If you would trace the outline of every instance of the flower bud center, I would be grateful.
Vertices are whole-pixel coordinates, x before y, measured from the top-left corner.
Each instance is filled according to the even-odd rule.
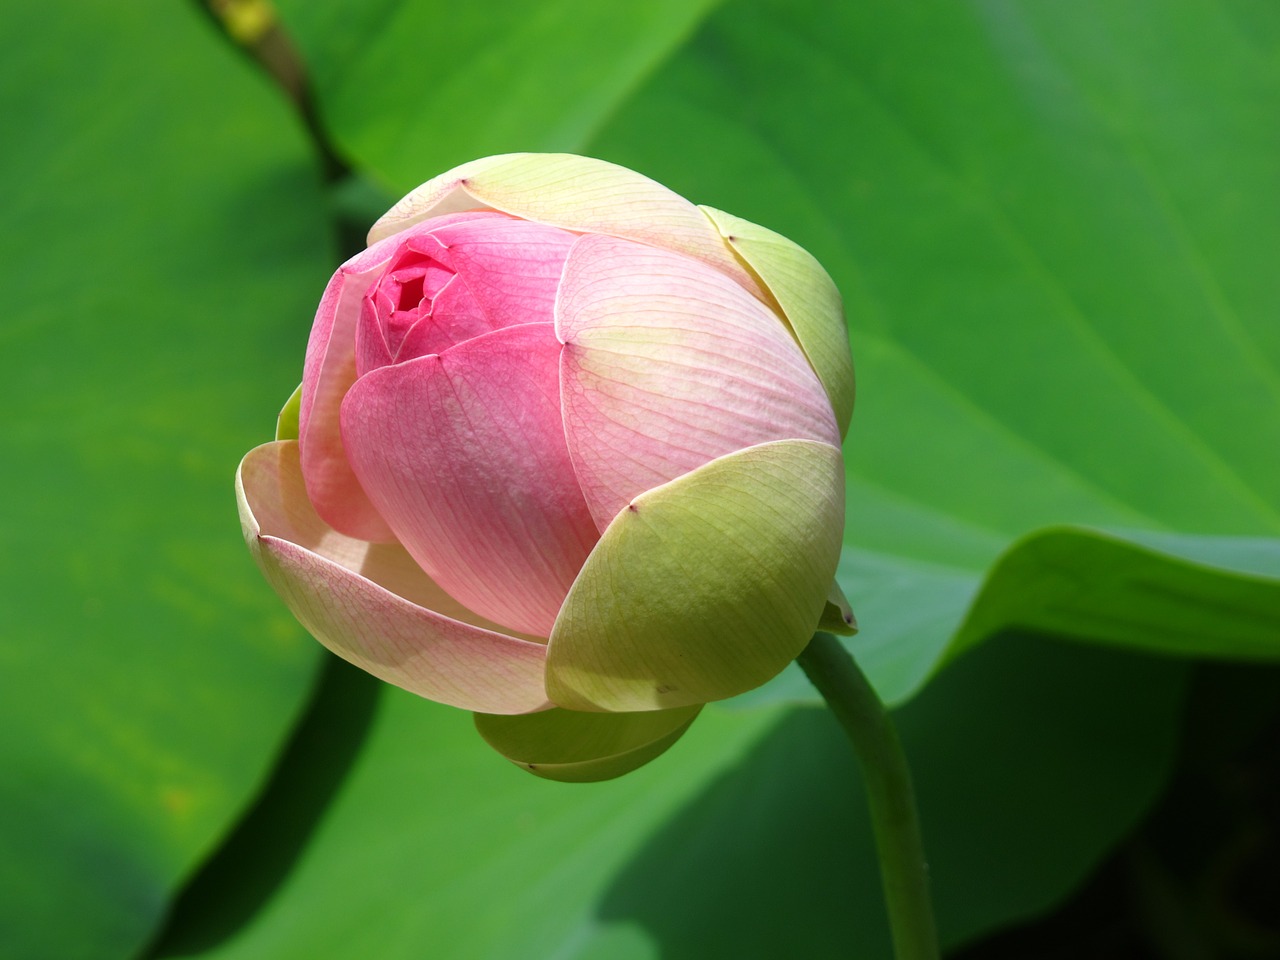
[[[402,355],[406,338],[414,327],[424,322],[437,329],[442,324],[433,319],[449,324],[449,316],[434,318],[436,299],[457,279],[454,271],[422,251],[405,246],[370,293],[388,352],[397,361],[440,350],[454,343],[454,338],[430,336],[430,330],[422,330],[409,356]]]
[[[409,311],[416,310],[424,298],[424,277],[420,275],[413,275],[402,283],[397,302],[397,311]]]

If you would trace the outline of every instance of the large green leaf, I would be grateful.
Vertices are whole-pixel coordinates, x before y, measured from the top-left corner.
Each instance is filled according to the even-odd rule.
[[[346,0],[280,0],[279,5],[313,72],[322,113],[339,145],[380,181],[404,190],[467,160],[486,155],[521,150],[573,150],[581,147],[631,93],[721,0],[651,0],[618,4],[584,0],[494,0],[481,4],[461,4],[444,0],[353,2]]]
[[[1280,641],[1280,540],[1272,538],[1215,537],[1128,530],[1124,536],[1078,527],[1047,527],[1017,540],[996,562],[984,581],[979,570],[887,556],[846,544],[840,567],[841,582],[860,585],[859,621],[873,626],[849,643],[867,667],[882,696],[891,702],[906,701],[940,665],[1002,631],[1019,628],[1063,637],[1184,656],[1274,661]],[[793,666],[773,683],[742,698],[749,705],[778,700],[801,702],[816,696],[801,671]]]
[[[301,764],[282,777],[232,846],[252,858],[230,860],[183,903],[160,956],[196,956],[229,960],[349,957],[560,958],[857,957],[889,957],[870,830],[856,767],[838,726],[822,709],[706,710],[680,742],[654,763],[620,780],[588,785],[550,783],[523,774],[486,750],[465,715],[387,688],[361,757],[330,801],[328,769],[345,770],[340,744],[360,721],[348,682],[336,684],[295,744]],[[902,736],[914,763],[942,933],[949,944],[1049,904],[1085,873],[1158,794],[1173,757],[1184,672],[1175,664],[1016,637],[968,656],[898,714]],[[295,857],[298,821],[316,823],[304,854]],[[276,883],[259,883],[264,866]],[[261,899],[245,904],[246,888]]]
[[[232,477],[239,454],[271,432],[273,412],[297,375],[310,312],[331,261],[308,149],[283,104],[213,32],[191,4],[106,5],[66,0],[53,5],[5,4],[0,19],[8,50],[0,63],[0,173],[6,186],[0,241],[7,312],[1,337],[8,360],[0,391],[5,420],[0,496],[5,506],[0,639],[0,955],[28,960],[129,957],[148,939],[172,892],[252,796],[307,691],[314,649],[265,589],[245,554],[235,522]]]
[[[823,4],[748,0],[726,8],[595,140],[591,149],[642,169],[693,197],[766,223],[806,245],[830,268],[846,298],[859,374],[859,399],[847,449],[851,471],[843,580],[864,632],[855,643],[884,696],[900,701],[920,687],[954,643],[965,647],[1003,626],[1020,625],[1110,643],[1220,656],[1280,657],[1280,324],[1280,281],[1269,262],[1280,241],[1280,130],[1272,111],[1280,96],[1280,7],[1219,0],[1061,5],[1021,2]],[[798,694],[794,675],[769,694]],[[1094,528],[1049,532],[1063,522]]]

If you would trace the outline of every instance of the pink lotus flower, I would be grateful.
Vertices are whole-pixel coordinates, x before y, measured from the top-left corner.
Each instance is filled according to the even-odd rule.
[[[839,295],[818,262],[793,243],[761,227],[689,202],[638,174],[604,162],[563,155],[509,155],[478,160],[435,178],[408,195],[372,227],[369,247],[338,269],[323,295],[308,345],[302,385],[282,417],[279,439],[250,451],[239,468],[237,487],[245,537],[264,574],[305,627],[334,652],[375,675],[429,699],[473,710],[482,734],[509,758],[545,776],[582,780],[615,776],[654,757],[683,733],[703,703],[744,692],[770,679],[801,651],[830,606],[843,525],[842,435],[852,409],[853,379]]]

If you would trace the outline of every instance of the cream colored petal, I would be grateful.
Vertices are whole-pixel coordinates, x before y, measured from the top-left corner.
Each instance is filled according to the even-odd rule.
[[[762,296],[759,286],[697,207],[660,184],[629,169],[605,161],[566,154],[529,154],[492,156],[467,163],[430,180],[407,195],[375,224],[368,235],[371,244],[433,216],[470,209],[494,209],[520,218],[583,233],[595,233],[635,240],[684,253],[718,268],[755,295]]]
[[[432,700],[471,710],[500,714],[533,712],[548,706],[543,683],[545,646],[535,639],[509,635],[461,606],[430,580],[398,544],[372,544],[339,534],[321,520],[305,495],[296,441],[278,441],[255,448],[244,458],[237,473],[237,495],[245,540],[267,579],[303,625],[331,651],[383,680]]]
[[[847,328],[840,294],[830,276],[812,255],[786,237],[753,223],[703,205],[703,211],[724,239],[762,282],[779,305],[830,397],[842,438],[847,432],[854,404],[855,382]]]

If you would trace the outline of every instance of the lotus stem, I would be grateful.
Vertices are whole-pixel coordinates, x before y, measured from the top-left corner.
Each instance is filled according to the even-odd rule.
[[[851,743],[861,766],[881,871],[883,889],[896,960],[938,960],[940,955],[928,883],[928,875],[910,770],[889,713],[847,649],[836,637],[819,631],[796,660],[820,692]]]

